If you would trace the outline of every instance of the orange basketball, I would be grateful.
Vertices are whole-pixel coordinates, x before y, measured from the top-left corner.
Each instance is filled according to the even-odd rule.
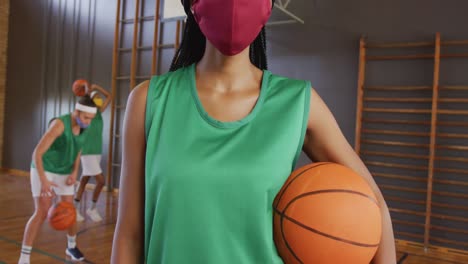
[[[87,81],[83,79],[78,79],[73,83],[72,90],[75,95],[81,97],[86,95],[87,94],[87,90],[89,85]]]
[[[276,197],[274,203],[274,238],[277,249],[286,264],[306,263],[321,264],[335,264],[339,263],[354,264],[369,264],[375,253],[381,240],[381,213],[375,195],[366,181],[352,170],[340,165],[332,163],[314,163],[294,171],[290,176]]]
[[[59,230],[66,230],[74,224],[76,220],[76,213],[74,205],[71,203],[62,201],[55,205],[50,208],[48,212],[48,219],[50,224],[54,229]]]

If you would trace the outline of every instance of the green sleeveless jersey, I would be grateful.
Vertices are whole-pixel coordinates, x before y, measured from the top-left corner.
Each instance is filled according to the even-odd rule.
[[[53,143],[44,155],[42,159],[43,163],[43,167],[45,171],[57,174],[66,175],[71,174],[73,170],[73,166],[78,154],[82,147],[86,139],[87,135],[86,130],[77,136],[73,134],[72,129],[72,118],[71,114],[67,114],[57,118],[63,122],[64,126],[64,131]],[[34,160],[32,163],[32,167],[35,167]]]
[[[101,112],[98,110],[90,125],[86,130],[87,136],[85,143],[82,150],[82,155],[101,155],[102,153],[103,137],[102,139],[103,131],[103,120]]]
[[[199,99],[195,84],[195,64],[151,79],[147,97],[146,114],[145,212],[145,261],[149,264],[163,263],[172,264],[272,264],[283,263],[276,250],[273,238],[273,200],[294,167],[302,148],[308,117],[311,87],[309,82],[284,78],[264,70],[260,94],[255,106],[248,116],[235,122],[221,122],[209,116]]]

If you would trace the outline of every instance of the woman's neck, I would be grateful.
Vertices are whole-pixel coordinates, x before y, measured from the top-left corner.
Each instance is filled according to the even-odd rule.
[[[224,87],[223,89],[235,89],[247,81],[253,79],[251,78],[258,79],[259,72],[261,76],[261,71],[251,63],[249,55],[250,49],[248,48],[236,55],[232,56],[225,56],[215,48],[208,40],[207,42],[204,55],[197,65],[197,74],[200,78],[209,77],[212,83],[216,83]]]
[[[198,65],[199,68],[208,70],[212,72],[229,73],[236,73],[236,74],[240,71],[247,69],[253,66],[251,62],[249,57],[250,47],[248,47],[240,53],[233,56],[227,56],[218,51],[207,39],[204,54]]]

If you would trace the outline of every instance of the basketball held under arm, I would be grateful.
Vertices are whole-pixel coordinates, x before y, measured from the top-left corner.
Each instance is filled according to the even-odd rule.
[[[111,262],[112,264],[125,263],[144,263],[144,195],[145,191],[144,187],[145,155],[146,146],[145,135],[145,123],[146,99],[148,90],[149,82],[147,81],[136,87],[131,93],[128,99],[123,128],[123,138],[122,163],[120,181],[118,214],[113,243]]]
[[[99,109],[101,113],[105,111],[109,105],[112,99],[112,95],[105,89],[98,85],[94,84],[91,87],[91,91],[97,91],[104,95],[105,99],[101,107],[99,107]]]
[[[324,102],[316,92],[312,91],[311,95],[310,112],[303,149],[308,156],[314,161],[325,161],[337,163],[345,166],[353,170],[366,180],[374,192],[378,200],[382,218],[382,237],[380,245],[372,262],[374,264],[396,264],[396,254],[393,230],[389,211],[386,203],[380,190],[368,169],[345,138],[332,114]]]

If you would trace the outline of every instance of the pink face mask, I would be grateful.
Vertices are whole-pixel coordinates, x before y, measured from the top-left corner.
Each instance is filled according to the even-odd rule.
[[[271,14],[271,0],[195,0],[192,6],[195,19],[206,38],[222,53],[227,56],[232,56],[241,52],[253,42],[267,21]]]

